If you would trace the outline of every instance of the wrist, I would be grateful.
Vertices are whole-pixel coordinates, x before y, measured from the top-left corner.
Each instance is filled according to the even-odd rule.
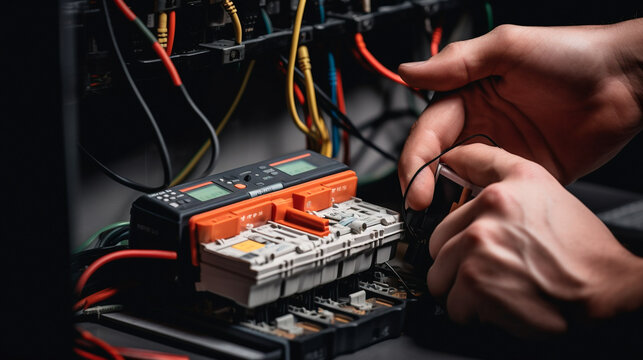
[[[643,259],[623,250],[624,254],[610,263],[606,263],[604,267],[602,285],[597,286],[594,290],[593,296],[587,298],[586,308],[588,320],[603,320],[611,318],[615,316],[634,312],[643,308]]]

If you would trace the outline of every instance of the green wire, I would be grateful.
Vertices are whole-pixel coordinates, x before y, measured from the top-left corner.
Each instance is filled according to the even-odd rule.
[[[270,35],[273,31],[272,23],[268,14],[264,8],[261,8],[260,10],[266,28],[266,32]]]
[[[121,226],[128,225],[130,221],[124,221],[108,225],[102,228],[89,237],[87,240],[73,251],[74,254],[84,250],[90,246],[103,232],[111,230]]]
[[[489,31],[493,30],[494,26],[493,21],[493,14],[491,5],[489,2],[485,2],[485,7],[487,16],[488,28]]]

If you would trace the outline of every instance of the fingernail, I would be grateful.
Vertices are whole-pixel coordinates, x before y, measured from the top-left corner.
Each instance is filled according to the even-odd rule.
[[[419,61],[415,62],[413,62],[403,63],[399,65],[402,67],[412,68],[417,67],[425,63],[425,61]]]

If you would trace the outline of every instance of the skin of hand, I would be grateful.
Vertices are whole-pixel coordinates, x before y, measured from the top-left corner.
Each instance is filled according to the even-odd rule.
[[[478,38],[449,44],[440,53],[426,61],[399,65],[399,74],[410,86],[444,92],[445,96],[427,108],[412,128],[400,158],[398,171],[403,192],[416,170],[459,139],[478,133],[486,134],[508,151],[541,164],[562,183],[568,183],[606,163],[643,128],[642,116],[643,92],[643,18],[605,26],[531,27],[503,25]],[[409,191],[407,205],[415,209],[424,209],[430,204],[435,180],[429,170],[422,170]]]
[[[445,163],[464,178],[485,188],[477,197],[450,213],[438,226],[430,238],[430,254],[435,260],[427,275],[427,282],[431,293],[446,304],[447,311],[453,320],[462,323],[479,322],[495,324],[520,337],[531,337],[566,331],[571,322],[587,323],[638,309],[643,305],[643,259],[636,257],[621,246],[604,224],[573,196],[542,166],[497,148],[481,144],[472,144],[456,148],[441,158]]]

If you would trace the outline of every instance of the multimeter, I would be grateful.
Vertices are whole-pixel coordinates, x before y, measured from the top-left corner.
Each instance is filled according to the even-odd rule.
[[[311,151],[304,150],[209,176],[169,188],[159,192],[140,196],[132,205],[130,213],[131,248],[177,251],[181,265],[195,262],[190,258],[189,231],[188,223],[191,217],[208,211],[301,184],[330,175],[350,170],[346,165]]]

